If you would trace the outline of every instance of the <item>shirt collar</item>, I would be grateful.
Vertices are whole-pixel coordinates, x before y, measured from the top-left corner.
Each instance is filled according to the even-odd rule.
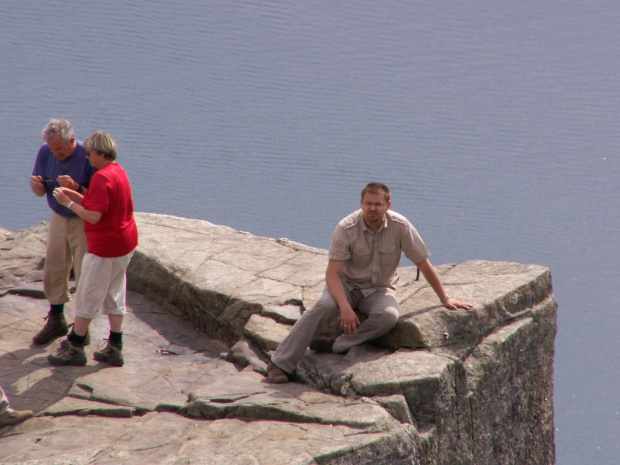
[[[361,223],[362,227],[362,231],[367,231],[372,234],[377,234],[388,227],[388,222],[387,218],[388,216],[387,211],[384,217],[383,223],[381,226],[376,232],[372,231],[366,224],[363,217],[363,210],[360,209],[360,213],[359,220]]]

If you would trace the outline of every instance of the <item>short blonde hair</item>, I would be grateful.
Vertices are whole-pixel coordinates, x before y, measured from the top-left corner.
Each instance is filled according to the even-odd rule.
[[[111,161],[115,161],[117,154],[117,145],[113,138],[109,133],[102,131],[97,131],[88,136],[85,140],[83,144],[86,151],[94,151],[103,154],[105,159]]]

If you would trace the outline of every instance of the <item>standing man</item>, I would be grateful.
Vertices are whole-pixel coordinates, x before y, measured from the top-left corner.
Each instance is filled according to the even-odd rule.
[[[395,326],[399,317],[399,306],[395,291],[395,285],[398,280],[397,270],[402,252],[418,267],[437,295],[443,306],[453,310],[459,308],[472,309],[472,304],[451,298],[445,291],[438,274],[427,258],[430,254],[416,230],[406,218],[395,212],[390,211],[390,189],[382,183],[370,183],[361,191],[361,209],[349,215],[340,222],[333,233],[325,279],[326,285],[322,295],[314,306],[303,314],[277,349],[268,367],[268,380],[274,383],[286,383],[308,347],[317,351],[331,351],[335,353],[344,353],[354,346],[382,336]],[[344,333],[334,341],[316,339],[325,325],[339,316]],[[363,313],[369,317],[361,325],[354,309]]]
[[[75,320],[73,329],[67,338],[60,345],[56,353],[48,355],[48,362],[53,365],[73,365],[82,366],[87,363],[84,347],[91,321],[101,313],[107,314],[110,327],[110,332],[106,348],[94,353],[94,359],[117,367],[124,366],[122,329],[123,319],[126,312],[126,270],[138,244],[138,231],[133,215],[134,207],[130,182],[124,169],[116,162],[117,148],[115,141],[108,132],[98,131],[87,137],[84,143],[90,163],[98,170],[93,177],[89,191],[84,196],[71,189],[61,187],[54,189],[54,195],[60,204],[71,210],[84,219],[88,248],[83,260],[82,275],[75,297]]]
[[[82,259],[87,249],[87,243],[84,231],[84,222],[75,213],[58,203],[53,194],[55,187],[63,187],[84,194],[89,186],[90,180],[95,171],[88,161],[82,143],[75,138],[71,123],[63,119],[53,119],[43,130],[42,135],[46,143],[40,147],[30,181],[32,191],[39,197],[46,196],[51,212],[47,241],[44,274],[44,291],[51,306],[44,327],[33,338],[34,344],[45,344],[68,333],[68,327],[64,314],[64,304],[70,301],[69,276],[73,267],[76,284],[80,279]]]

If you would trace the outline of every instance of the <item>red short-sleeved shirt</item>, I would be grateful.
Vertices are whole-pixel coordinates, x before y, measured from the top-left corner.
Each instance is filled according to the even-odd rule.
[[[85,221],[85,231],[88,242],[88,252],[98,256],[107,258],[124,256],[136,248],[138,244],[138,231],[133,215],[133,202],[130,183],[126,173],[120,165],[114,162],[107,165],[95,173],[91,180],[90,187],[83,200],[82,205],[86,209],[103,213],[100,220],[96,225]]]

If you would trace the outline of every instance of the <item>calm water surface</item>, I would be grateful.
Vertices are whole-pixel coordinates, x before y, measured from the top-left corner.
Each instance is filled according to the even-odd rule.
[[[435,264],[482,259],[542,264],[551,268],[559,312],[555,370],[555,408],[557,464],[620,464],[619,313],[616,302],[619,268],[620,87],[620,8],[616,1],[524,1],[499,4],[485,1],[399,2],[257,1],[253,2],[132,0],[103,2],[11,0],[0,3],[0,225],[16,231],[49,218],[45,202],[31,194],[28,183],[43,128],[52,116],[70,118],[80,139],[99,129],[110,131],[119,142],[119,161],[130,174],[137,210],[199,218],[263,236],[287,238],[326,249],[336,222],[358,206],[360,188],[369,181],[381,180],[393,189],[393,209],[410,217],[426,241]]]

